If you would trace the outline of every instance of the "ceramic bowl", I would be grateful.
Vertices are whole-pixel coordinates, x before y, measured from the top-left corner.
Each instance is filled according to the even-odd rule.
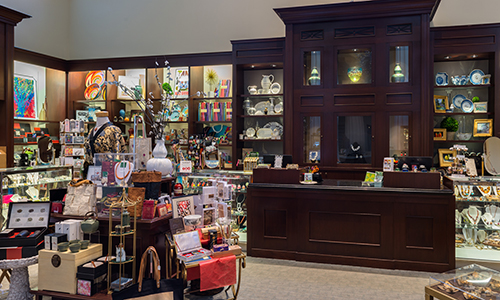
[[[83,249],[87,249],[90,243],[90,241],[88,240],[83,240],[80,242],[82,251]]]
[[[69,243],[70,245],[76,243],[80,243],[80,240],[76,239],[77,240],[73,240],[69,241]]]
[[[67,251],[69,246],[69,242],[60,242],[62,243],[58,243],[58,251],[63,252]]]
[[[69,247],[72,253],[76,253],[80,251],[81,247],[81,243],[79,242],[75,243],[73,243],[69,245]]]

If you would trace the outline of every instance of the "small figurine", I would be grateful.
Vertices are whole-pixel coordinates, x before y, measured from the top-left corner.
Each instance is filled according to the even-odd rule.
[[[126,259],[126,254],[124,249],[123,244],[120,243],[117,247],[116,245],[116,262],[124,262],[128,259]]]
[[[408,172],[409,171],[409,167],[405,162],[402,167],[402,171],[404,172]]]

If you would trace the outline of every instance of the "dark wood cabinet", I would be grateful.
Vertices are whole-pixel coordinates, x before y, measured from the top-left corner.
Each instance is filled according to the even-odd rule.
[[[299,163],[312,163],[301,158],[309,156],[308,147],[304,144],[302,120],[305,115],[320,115],[322,120],[321,137],[321,158],[320,165],[324,171],[337,172],[343,170],[378,169],[382,167],[383,157],[391,155],[428,155],[430,126],[428,108],[431,103],[428,82],[432,62],[430,54],[429,23],[439,1],[380,1],[334,4],[274,9],[286,25],[285,86],[285,108],[292,111],[293,119],[286,123],[285,148],[290,147],[294,160]],[[396,143],[394,139],[402,139]]]

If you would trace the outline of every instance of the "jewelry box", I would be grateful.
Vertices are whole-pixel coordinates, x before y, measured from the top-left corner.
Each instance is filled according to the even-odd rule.
[[[177,258],[182,261],[187,262],[195,260],[211,255],[211,251],[206,249],[202,248],[199,234],[200,233],[196,230],[193,231],[176,234],[173,236],[177,251]]]

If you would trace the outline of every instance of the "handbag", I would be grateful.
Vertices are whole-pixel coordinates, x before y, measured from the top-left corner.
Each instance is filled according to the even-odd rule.
[[[158,199],[160,194],[161,186],[161,172],[157,171],[141,171],[137,172],[132,172],[132,181],[135,187],[143,187],[146,189],[144,199]]]
[[[134,116],[134,139],[129,141],[129,146],[132,150],[131,152],[135,154],[135,159],[134,166],[136,166],[136,169],[142,170],[146,170],[146,165],[148,160],[151,159],[152,148],[151,144],[151,138],[146,137],[146,131],[145,124],[144,120],[142,116]],[[140,119],[142,123],[142,133],[143,137],[138,138],[138,130],[137,125],[138,119]]]
[[[134,217],[137,212],[137,217],[140,217],[142,214],[143,202],[145,198],[145,193],[146,189],[143,187],[129,187],[128,190],[128,198],[132,201],[137,202],[137,203],[134,210],[134,206],[131,206],[127,207],[127,209],[131,217]]]
[[[65,197],[65,206],[63,211],[63,215],[84,216],[87,212],[91,211],[95,211],[96,199],[96,186],[89,180],[72,180],[67,188],[67,193]]]
[[[138,279],[137,283],[120,291],[112,293],[112,300],[138,299],[149,300],[182,300],[184,297],[183,292],[184,284],[182,279],[160,279],[160,269],[159,271],[160,263],[159,258],[155,248],[151,245],[142,255]],[[144,279],[145,269],[148,264],[149,266],[148,253],[151,253],[153,262],[153,278]]]

